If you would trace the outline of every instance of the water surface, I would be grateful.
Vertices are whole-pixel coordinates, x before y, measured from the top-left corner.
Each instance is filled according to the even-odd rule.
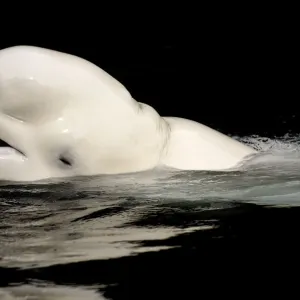
[[[200,281],[206,289],[212,278],[226,278],[229,270],[239,271],[252,268],[249,258],[254,253],[270,250],[273,255],[284,243],[286,251],[296,251],[299,213],[300,196],[300,137],[287,135],[276,139],[257,137],[236,138],[259,150],[260,154],[248,161],[241,168],[227,172],[180,172],[161,169],[135,174],[112,176],[99,176],[37,182],[33,184],[23,184],[8,182],[0,182],[0,299],[159,299],[183,299],[198,292]],[[271,258],[265,255],[266,262]]]

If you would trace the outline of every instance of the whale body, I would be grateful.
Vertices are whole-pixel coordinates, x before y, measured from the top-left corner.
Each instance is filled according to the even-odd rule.
[[[136,101],[122,84],[96,65],[82,58],[53,50],[31,46],[15,46],[0,50],[0,147],[0,180],[25,181],[32,181],[49,178],[106,174],[118,174],[145,171],[161,166],[182,170],[229,170],[240,164],[248,156],[257,152],[253,149],[213,129],[194,121],[176,117],[162,117],[149,105]]]

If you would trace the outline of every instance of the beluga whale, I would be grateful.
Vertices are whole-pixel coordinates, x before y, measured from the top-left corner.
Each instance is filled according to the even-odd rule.
[[[0,180],[19,181],[35,181],[49,178],[98,175],[120,174],[146,171],[161,166],[177,170],[193,170],[224,171],[232,169],[257,151],[224,134],[195,121],[177,117],[162,117],[155,109],[148,105],[135,100],[123,84],[93,63],[74,55],[40,47],[19,45],[0,50]]]

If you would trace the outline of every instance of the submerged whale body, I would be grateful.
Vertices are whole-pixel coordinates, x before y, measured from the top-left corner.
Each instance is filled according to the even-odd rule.
[[[0,50],[0,180],[33,181],[48,178],[103,174],[117,174],[144,171],[160,166],[183,170],[226,170],[235,167],[250,155],[257,152],[253,149],[229,137],[206,126],[190,120],[173,117],[162,117],[150,106],[136,101],[122,84],[97,66],[79,57],[43,48],[28,46],[16,46]]]

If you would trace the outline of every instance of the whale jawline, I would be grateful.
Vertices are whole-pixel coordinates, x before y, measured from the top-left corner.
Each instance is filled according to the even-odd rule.
[[[23,156],[25,156],[25,154],[17,148],[14,147],[9,144],[5,141],[1,139],[0,140],[0,149],[3,148],[10,148],[16,151]]]

